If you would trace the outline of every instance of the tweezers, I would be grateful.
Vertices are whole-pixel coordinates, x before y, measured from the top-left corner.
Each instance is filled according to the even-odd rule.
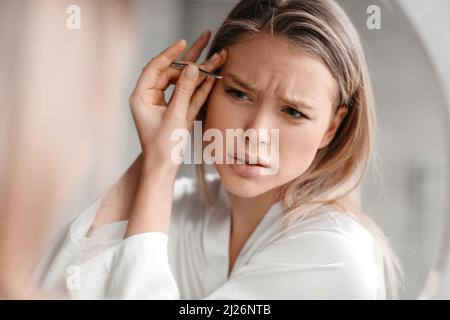
[[[222,79],[223,78],[222,76],[212,72],[207,71],[201,68],[199,68],[199,71],[207,75],[214,77],[218,79]],[[171,66],[172,66],[177,69],[182,70],[188,65],[187,63],[177,62],[172,62]]]

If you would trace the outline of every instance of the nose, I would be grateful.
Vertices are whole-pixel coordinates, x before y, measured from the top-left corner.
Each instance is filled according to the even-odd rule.
[[[272,121],[272,117],[269,108],[264,108],[260,107],[255,109],[255,114],[251,118],[244,129],[245,131],[249,130],[254,132],[258,139],[258,143],[270,144],[270,131],[273,125]],[[246,141],[250,138],[246,135]]]

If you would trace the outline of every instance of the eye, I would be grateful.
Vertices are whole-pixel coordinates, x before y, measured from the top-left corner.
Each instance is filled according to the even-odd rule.
[[[238,100],[245,100],[245,98],[249,98],[245,93],[239,90],[234,89],[230,88],[228,88],[224,90],[234,98]]]
[[[294,108],[290,107],[286,107],[286,108],[282,110],[282,111],[286,113],[291,117],[295,119],[297,119],[304,118],[309,119],[308,117],[299,111]]]

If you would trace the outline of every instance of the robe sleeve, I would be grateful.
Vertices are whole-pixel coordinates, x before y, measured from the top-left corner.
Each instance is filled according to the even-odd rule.
[[[32,278],[41,289],[50,293],[56,293],[74,299],[178,299],[179,293],[168,263],[168,236],[161,232],[152,232],[139,234],[123,239],[128,221],[117,221],[100,226],[89,239],[86,235],[93,222],[105,195],[97,199],[67,226],[60,231],[42,257]],[[174,209],[180,206],[185,194],[191,192],[193,188],[191,179],[183,178],[177,180],[174,186]],[[171,224],[176,224],[176,219],[172,218]]]
[[[166,234],[161,232],[149,232],[131,236],[115,244],[100,255],[91,260],[92,266],[85,264],[81,265],[80,273],[83,280],[80,286],[71,291],[71,298],[80,299],[179,299],[178,289],[169,266],[167,252],[167,244],[168,238]],[[91,269],[99,268],[100,264],[104,264],[101,275],[95,275]]]

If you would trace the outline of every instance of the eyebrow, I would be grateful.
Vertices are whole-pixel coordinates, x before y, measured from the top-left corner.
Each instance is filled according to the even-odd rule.
[[[253,87],[237,76],[231,73],[228,72],[223,75],[224,78],[228,78],[246,90],[258,93],[261,93],[261,90],[259,90]],[[287,104],[294,106],[297,106],[306,109],[314,110],[315,108],[310,105],[304,101],[300,99],[291,100],[286,98],[281,98],[282,101]]]

